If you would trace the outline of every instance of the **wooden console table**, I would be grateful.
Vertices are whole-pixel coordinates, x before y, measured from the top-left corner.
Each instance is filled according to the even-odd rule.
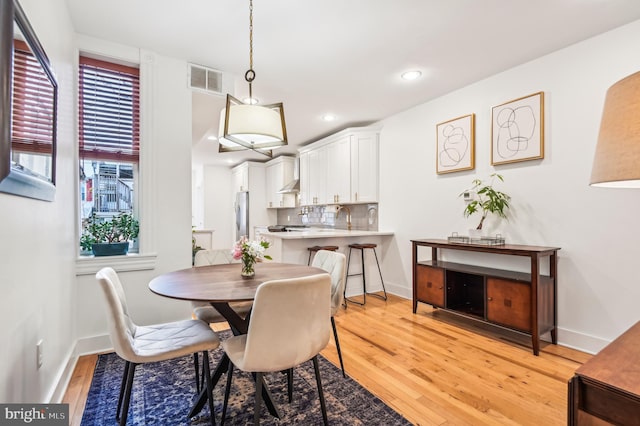
[[[638,361],[640,360],[640,322],[638,322],[583,365],[576,371],[575,375],[569,382],[568,425],[584,425],[603,424],[601,420],[616,425],[640,425],[640,369]]]
[[[413,313],[416,313],[417,303],[422,302],[479,320],[531,334],[533,353],[539,355],[540,335],[550,331],[552,343],[557,344],[557,252],[561,248],[520,245],[490,245],[451,243],[445,240],[429,239],[412,240],[413,286]],[[526,273],[474,266],[438,260],[438,249],[480,252],[505,255],[530,257],[530,273]],[[418,250],[420,246],[431,247],[431,260],[424,261],[418,260]],[[549,260],[549,275],[540,275],[540,260],[546,256]]]

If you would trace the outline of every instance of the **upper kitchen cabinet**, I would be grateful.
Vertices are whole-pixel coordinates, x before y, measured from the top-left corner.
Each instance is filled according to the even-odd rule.
[[[325,200],[327,204],[335,204],[349,202],[351,199],[351,178],[350,174],[351,136],[345,136],[329,144],[326,148],[327,164],[326,179]]]
[[[235,200],[235,193],[249,190],[249,162],[245,162],[237,166],[232,169],[232,186],[233,184],[232,192]]]
[[[293,157],[281,156],[266,162],[266,208],[292,208],[296,207],[296,193],[278,193],[282,188],[293,180],[296,160]]]
[[[365,127],[363,128],[349,128],[306,146],[300,149],[300,181],[301,187],[300,205],[348,204],[378,202],[378,144],[380,127]]]
[[[378,202],[379,172],[379,158],[378,154],[379,150],[379,131],[372,131],[368,132],[356,133],[351,137],[351,202],[356,203]]]

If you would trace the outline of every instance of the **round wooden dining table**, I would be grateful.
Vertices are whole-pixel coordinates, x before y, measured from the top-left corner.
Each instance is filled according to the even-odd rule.
[[[266,281],[305,277],[318,274],[327,274],[324,269],[298,264],[288,264],[273,262],[258,262],[255,268],[255,274],[253,278],[246,278],[241,276],[241,263],[236,263],[195,267],[166,273],[156,277],[150,281],[149,288],[152,292],[165,297],[188,301],[201,301],[208,302],[226,319],[235,335],[246,334],[250,318],[250,314],[243,318],[230,307],[229,302],[252,301],[259,285]],[[229,359],[225,353],[212,375],[211,379],[214,386],[228,367]],[[263,383],[263,399],[270,413],[280,419],[279,411],[273,402],[267,386]],[[205,389],[201,393],[199,398],[189,414],[190,418],[195,416],[205,404],[208,396]]]

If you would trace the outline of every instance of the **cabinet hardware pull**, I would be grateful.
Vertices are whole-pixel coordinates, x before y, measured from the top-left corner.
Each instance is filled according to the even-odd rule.
[[[488,301],[492,301],[494,299],[492,297],[488,297]]]

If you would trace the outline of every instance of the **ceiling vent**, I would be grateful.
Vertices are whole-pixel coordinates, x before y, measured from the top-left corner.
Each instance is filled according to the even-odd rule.
[[[217,70],[193,64],[189,64],[189,88],[196,90],[203,91],[207,93],[219,95],[224,95],[223,87],[223,73]]]

